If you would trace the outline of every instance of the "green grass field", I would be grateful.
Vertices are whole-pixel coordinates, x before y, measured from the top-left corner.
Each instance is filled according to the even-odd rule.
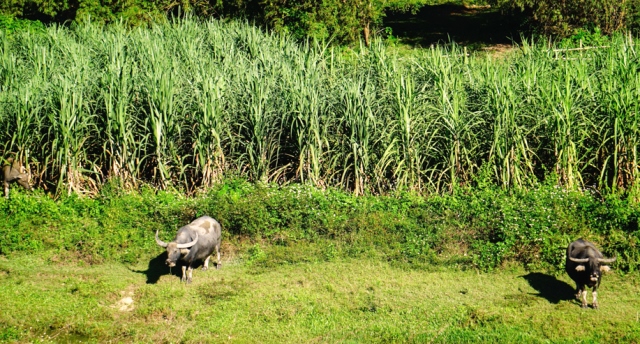
[[[622,276],[614,272],[605,276],[599,293],[600,309],[582,309],[572,295],[573,284],[566,275],[555,276],[506,267],[490,273],[439,267],[428,270],[412,270],[375,259],[363,259],[276,265],[252,264],[240,257],[227,257],[221,270],[195,270],[193,284],[181,284],[175,267],[170,275],[169,268],[162,265],[162,255],[131,266],[113,263],[90,265],[77,261],[65,263],[63,255],[41,258],[25,255],[0,257],[0,329],[0,340],[10,342],[216,342],[283,343],[460,342],[533,342],[636,343],[640,341],[640,277],[636,274]]]

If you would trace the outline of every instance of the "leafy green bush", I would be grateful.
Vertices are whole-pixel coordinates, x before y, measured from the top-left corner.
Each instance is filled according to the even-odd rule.
[[[580,45],[589,46],[604,46],[610,43],[610,37],[603,34],[599,27],[587,27],[581,28],[575,30],[573,34],[562,41],[560,45],[564,45],[568,47],[575,47]]]
[[[44,26],[40,21],[34,20],[36,21],[15,18],[14,16],[9,15],[0,13],[0,31],[4,31],[8,33],[19,31],[23,32],[26,31],[44,31]]]
[[[134,26],[138,26],[163,21],[167,16],[172,17],[188,15],[204,17],[247,19],[277,32],[289,34],[296,38],[312,38],[343,43],[357,43],[363,38],[368,44],[379,28],[386,10],[405,11],[416,8],[427,3],[441,2],[428,0],[400,0],[388,1],[374,0],[362,1],[358,0],[294,1],[221,0],[215,1],[187,0],[176,1],[164,0],[130,0],[126,1],[106,0],[97,1],[93,0],[8,0],[0,3],[0,14],[8,18],[39,19],[49,23],[85,22],[106,23],[122,21]],[[0,29],[3,24],[0,16]]]
[[[613,267],[625,271],[636,271],[640,266],[638,219],[640,208],[633,200],[615,193],[602,195],[588,191],[569,191],[550,185],[540,185],[527,191],[507,191],[496,187],[459,189],[450,195],[419,196],[413,193],[399,193],[387,196],[355,196],[336,190],[322,190],[298,184],[283,187],[251,184],[238,178],[221,183],[209,192],[190,198],[173,191],[156,191],[143,187],[139,192],[123,193],[107,188],[95,198],[67,197],[55,200],[40,192],[26,194],[18,189],[9,200],[0,199],[0,215],[6,220],[0,223],[0,254],[7,255],[16,252],[71,254],[90,262],[110,260],[129,262],[160,252],[153,239],[156,229],[165,237],[173,236],[178,228],[198,216],[211,215],[223,225],[223,240],[239,248],[249,264],[263,266],[301,261],[323,261],[346,257],[366,257],[389,260],[416,267],[438,264],[450,264],[487,270],[498,268],[505,262],[518,262],[528,269],[561,270],[564,265],[564,252],[569,242],[580,237],[596,242],[606,255],[618,257]]]
[[[90,21],[98,23],[107,23],[121,20],[133,25],[138,25],[162,19],[164,10],[168,10],[177,5],[167,0],[152,1],[142,0],[131,0],[125,1],[107,0],[6,0],[0,3],[0,16],[5,16],[13,18],[18,18],[25,23],[35,19],[35,24],[40,22],[64,24],[72,22],[83,22]],[[192,2],[197,3],[197,1],[183,1],[185,8],[193,8]],[[33,24],[25,24],[28,26]]]
[[[530,18],[539,28],[543,32],[547,34],[555,34],[563,36],[570,36],[578,30],[587,26],[597,28],[606,34],[610,34],[619,30],[632,26],[634,22],[634,14],[639,2],[635,0],[626,1],[606,0],[594,1],[586,3],[580,0],[559,1],[551,0],[518,0],[514,1],[500,0],[493,0],[492,3],[503,8],[518,9],[529,14]]]

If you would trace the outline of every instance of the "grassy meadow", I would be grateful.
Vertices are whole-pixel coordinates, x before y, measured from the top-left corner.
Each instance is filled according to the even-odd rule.
[[[0,292],[6,296],[0,305],[1,339],[10,342],[94,342],[105,343],[128,342],[174,342],[197,343],[207,342],[266,343],[374,343],[387,342],[432,343],[637,343],[640,339],[639,300],[640,280],[637,275],[607,274],[599,291],[600,310],[582,309],[573,296],[573,285],[566,275],[556,276],[513,268],[494,273],[479,273],[473,269],[459,270],[437,268],[418,270],[401,268],[382,261],[356,259],[325,262],[311,262],[271,267],[251,265],[236,257],[225,257],[221,270],[195,271],[193,284],[185,285],[156,259],[157,266],[144,260],[132,265],[57,263],[27,256],[0,257]]]
[[[638,205],[614,194],[602,199],[593,195],[545,186],[519,193],[496,188],[459,190],[453,195],[423,197],[412,193],[389,196],[356,196],[348,192],[299,186],[264,186],[232,179],[197,197],[185,197],[182,193],[143,188],[141,193],[126,193],[110,186],[93,198],[73,196],[54,199],[40,190],[33,192],[16,191],[8,200],[0,198],[0,294],[7,296],[0,303],[0,342],[244,342],[248,343],[351,342],[527,342],[633,343],[640,341],[640,299]],[[222,269],[195,270],[193,284],[180,284],[179,269],[164,266],[166,255],[153,239],[156,229],[165,241],[192,218],[205,214],[215,217],[223,226]],[[563,270],[565,245],[581,236],[596,242],[607,256],[618,257],[599,290],[600,310],[582,309],[573,296],[573,284]]]

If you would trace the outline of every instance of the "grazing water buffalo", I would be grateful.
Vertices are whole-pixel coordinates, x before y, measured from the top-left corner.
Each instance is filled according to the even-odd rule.
[[[597,289],[601,280],[601,273],[610,270],[610,267],[604,264],[615,262],[616,258],[604,258],[603,254],[596,248],[594,244],[583,239],[579,239],[568,245],[566,257],[566,271],[576,284],[576,298],[582,301],[582,308],[587,308],[587,294],[586,287],[592,287],[593,308],[598,308],[597,297]]]
[[[16,182],[23,186],[26,190],[31,190],[31,187],[29,183],[30,177],[26,170],[24,166],[17,161],[12,158],[6,159],[6,163],[3,167],[3,177],[4,195],[7,199],[9,196],[9,183]]]
[[[187,264],[182,266],[182,277],[181,281],[191,283],[192,279],[193,264],[197,261],[204,261],[203,270],[207,270],[210,257],[215,248],[217,256],[217,261],[216,268],[220,268],[221,264],[220,257],[221,225],[213,218],[206,216],[201,216],[187,225],[179,229],[174,240],[168,243],[163,242],[158,236],[158,230],[156,233],[155,239],[158,245],[166,248],[168,257],[165,263],[170,267],[174,267],[179,259]]]

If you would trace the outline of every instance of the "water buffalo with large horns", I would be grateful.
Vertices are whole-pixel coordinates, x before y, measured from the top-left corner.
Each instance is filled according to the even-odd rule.
[[[186,265],[182,265],[182,277],[181,281],[191,283],[192,279],[193,264],[198,261],[204,261],[203,270],[207,270],[210,257],[215,249],[217,256],[216,268],[220,268],[221,264],[220,257],[221,229],[221,225],[214,219],[208,216],[203,216],[196,219],[187,225],[179,229],[174,240],[168,243],[159,239],[157,230],[155,238],[158,245],[166,248],[167,254],[166,264],[170,267],[174,267],[179,260],[183,261]]]
[[[617,258],[604,258],[603,254],[596,248],[594,244],[581,238],[569,244],[566,255],[566,271],[576,284],[576,298],[582,301],[582,308],[587,308],[587,294],[586,287],[592,287],[593,308],[598,308],[597,295],[597,289],[601,280],[601,273],[609,271],[610,267],[602,264],[613,263]]]

